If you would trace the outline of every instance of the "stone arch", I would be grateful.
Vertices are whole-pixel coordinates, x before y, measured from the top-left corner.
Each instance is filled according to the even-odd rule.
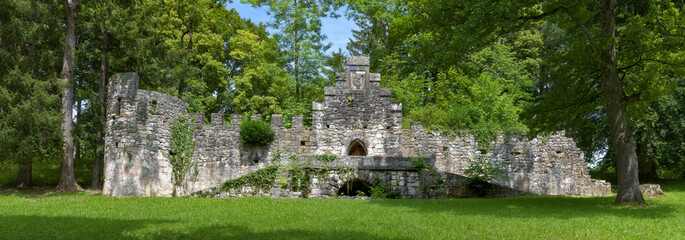
[[[355,139],[349,144],[348,151],[347,150],[348,155],[357,156],[367,156],[368,151],[364,142],[358,139]]]

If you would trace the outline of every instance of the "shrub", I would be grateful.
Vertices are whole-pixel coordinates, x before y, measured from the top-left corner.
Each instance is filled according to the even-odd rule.
[[[468,167],[464,170],[464,174],[469,178],[466,181],[466,187],[475,194],[480,197],[486,196],[492,191],[493,185],[489,182],[497,178],[505,177],[507,173],[507,163],[502,162],[500,163],[496,163],[491,161],[484,156],[479,156],[468,161]]]
[[[274,133],[271,129],[269,124],[263,121],[258,121],[248,120],[241,123],[240,128],[240,139],[243,144],[252,145],[268,145],[272,141],[274,137]]]
[[[429,169],[430,167],[424,160],[424,159],[423,155],[419,154],[420,155],[416,158],[411,158],[412,164],[413,167],[418,171],[420,171],[424,169]]]

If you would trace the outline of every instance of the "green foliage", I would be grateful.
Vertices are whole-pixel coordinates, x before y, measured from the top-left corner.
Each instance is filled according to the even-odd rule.
[[[220,190],[224,191],[228,191],[232,190],[239,191],[244,187],[248,186],[253,187],[256,191],[260,191],[267,192],[272,188],[274,183],[277,176],[278,171],[279,167],[276,165],[271,165],[266,167],[247,174],[234,179],[229,180],[221,184]]]
[[[274,136],[274,131],[270,128],[270,124],[266,122],[257,120],[258,121],[248,120],[242,122],[240,126],[240,139],[243,144],[251,145],[255,145],[262,146],[270,144],[273,140]]]
[[[477,130],[472,130],[470,131],[475,139],[476,139],[479,150],[483,151],[487,151],[490,147],[493,141],[495,141],[497,137],[498,133],[498,131],[486,129],[479,129]]]
[[[62,61],[64,32],[62,26],[62,22],[64,11],[58,2],[17,0],[15,1],[3,1],[0,5],[0,73],[0,171],[6,171],[22,163],[28,168],[35,161],[53,162],[58,161],[63,153],[60,111],[60,95],[62,86],[58,85],[56,80]]]
[[[387,198],[396,199],[400,197],[399,192],[392,189],[389,183],[380,181],[378,178],[374,180],[374,182],[370,188],[369,192],[369,196],[373,198]],[[363,195],[357,194],[359,195],[357,196],[365,196]]]
[[[466,184],[467,188],[477,195],[481,197],[488,195],[494,186],[490,183],[493,180],[506,177],[508,173],[507,167],[509,163],[503,162],[494,162],[485,156],[481,155],[469,160],[467,168],[463,170],[464,174],[468,177]]]
[[[248,115],[259,113],[269,115],[280,112],[286,107],[285,103],[292,100],[289,92],[291,84],[288,80],[286,74],[277,63],[277,48],[275,40],[271,39],[261,39],[258,35],[246,30],[238,30],[237,35],[228,42],[233,48],[231,55],[238,61],[243,62],[242,75],[234,77],[235,89],[233,103],[235,107],[235,111],[244,113]]]
[[[195,129],[193,119],[189,117],[181,115],[178,115],[172,126],[172,132],[170,146],[170,150],[168,155],[172,168],[174,186],[181,187],[184,182],[189,171],[195,167],[197,163],[192,160],[195,148],[195,141],[193,137]],[[174,195],[176,193],[174,189]]]
[[[337,156],[336,155],[322,154],[320,155],[316,155],[315,158],[320,161],[325,165],[330,163],[336,160]]]
[[[424,161],[424,158],[420,153],[418,157],[411,157],[412,165],[417,171],[420,171],[426,169],[430,169],[429,165]]]

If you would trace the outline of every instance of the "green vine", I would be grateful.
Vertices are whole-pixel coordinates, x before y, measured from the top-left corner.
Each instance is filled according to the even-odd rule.
[[[211,197],[216,196],[220,192],[240,191],[243,187],[248,186],[253,187],[255,191],[261,191],[265,192],[270,190],[273,186],[274,182],[276,178],[279,167],[276,165],[270,165],[270,166],[263,168],[231,180],[227,180],[216,189],[212,189],[199,194],[200,196]]]
[[[336,160],[337,156],[336,155],[322,154],[320,155],[316,155],[315,158],[323,163],[323,164],[327,164]]]
[[[477,143],[479,150],[483,151],[487,151],[490,147],[492,142],[496,140],[497,138],[498,131],[492,130],[472,130],[471,132]]]
[[[194,129],[194,122],[192,118],[182,115],[178,115],[172,126],[172,134],[170,144],[170,150],[168,155],[172,168],[174,187],[181,187],[185,180],[187,173],[196,166],[197,163],[192,161],[192,157],[195,149],[195,140],[193,139]],[[174,188],[173,195],[176,196],[176,188]],[[197,175],[197,167],[196,171],[194,175]]]

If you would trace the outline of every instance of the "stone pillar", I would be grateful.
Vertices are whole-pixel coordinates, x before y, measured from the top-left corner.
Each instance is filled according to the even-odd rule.
[[[326,127],[325,123],[324,122],[324,102],[316,101],[312,103],[312,128],[315,129],[325,129]]]
[[[231,125],[234,126],[239,126],[241,123],[242,119],[242,115],[238,114],[231,114]]]
[[[369,88],[380,88],[381,74],[377,73],[370,73],[369,78]]]
[[[296,115],[292,117],[292,129],[295,130],[302,130],[303,128],[303,116],[301,115]]]
[[[338,87],[344,87],[346,82],[346,73],[335,73],[335,86]]]
[[[271,128],[274,129],[278,129],[282,128],[283,124],[283,118],[282,114],[273,114],[271,117]]]
[[[211,125],[218,126],[216,125],[220,126],[224,124],[224,114],[222,113],[212,113],[211,116]]]
[[[402,104],[397,102],[393,102],[395,103],[391,103],[390,107],[391,117],[390,115],[391,127],[393,129],[398,130],[402,128]]]
[[[189,115],[194,119],[194,123],[196,128],[199,128],[203,126],[205,122],[204,119],[204,115],[201,113],[190,113]]]

